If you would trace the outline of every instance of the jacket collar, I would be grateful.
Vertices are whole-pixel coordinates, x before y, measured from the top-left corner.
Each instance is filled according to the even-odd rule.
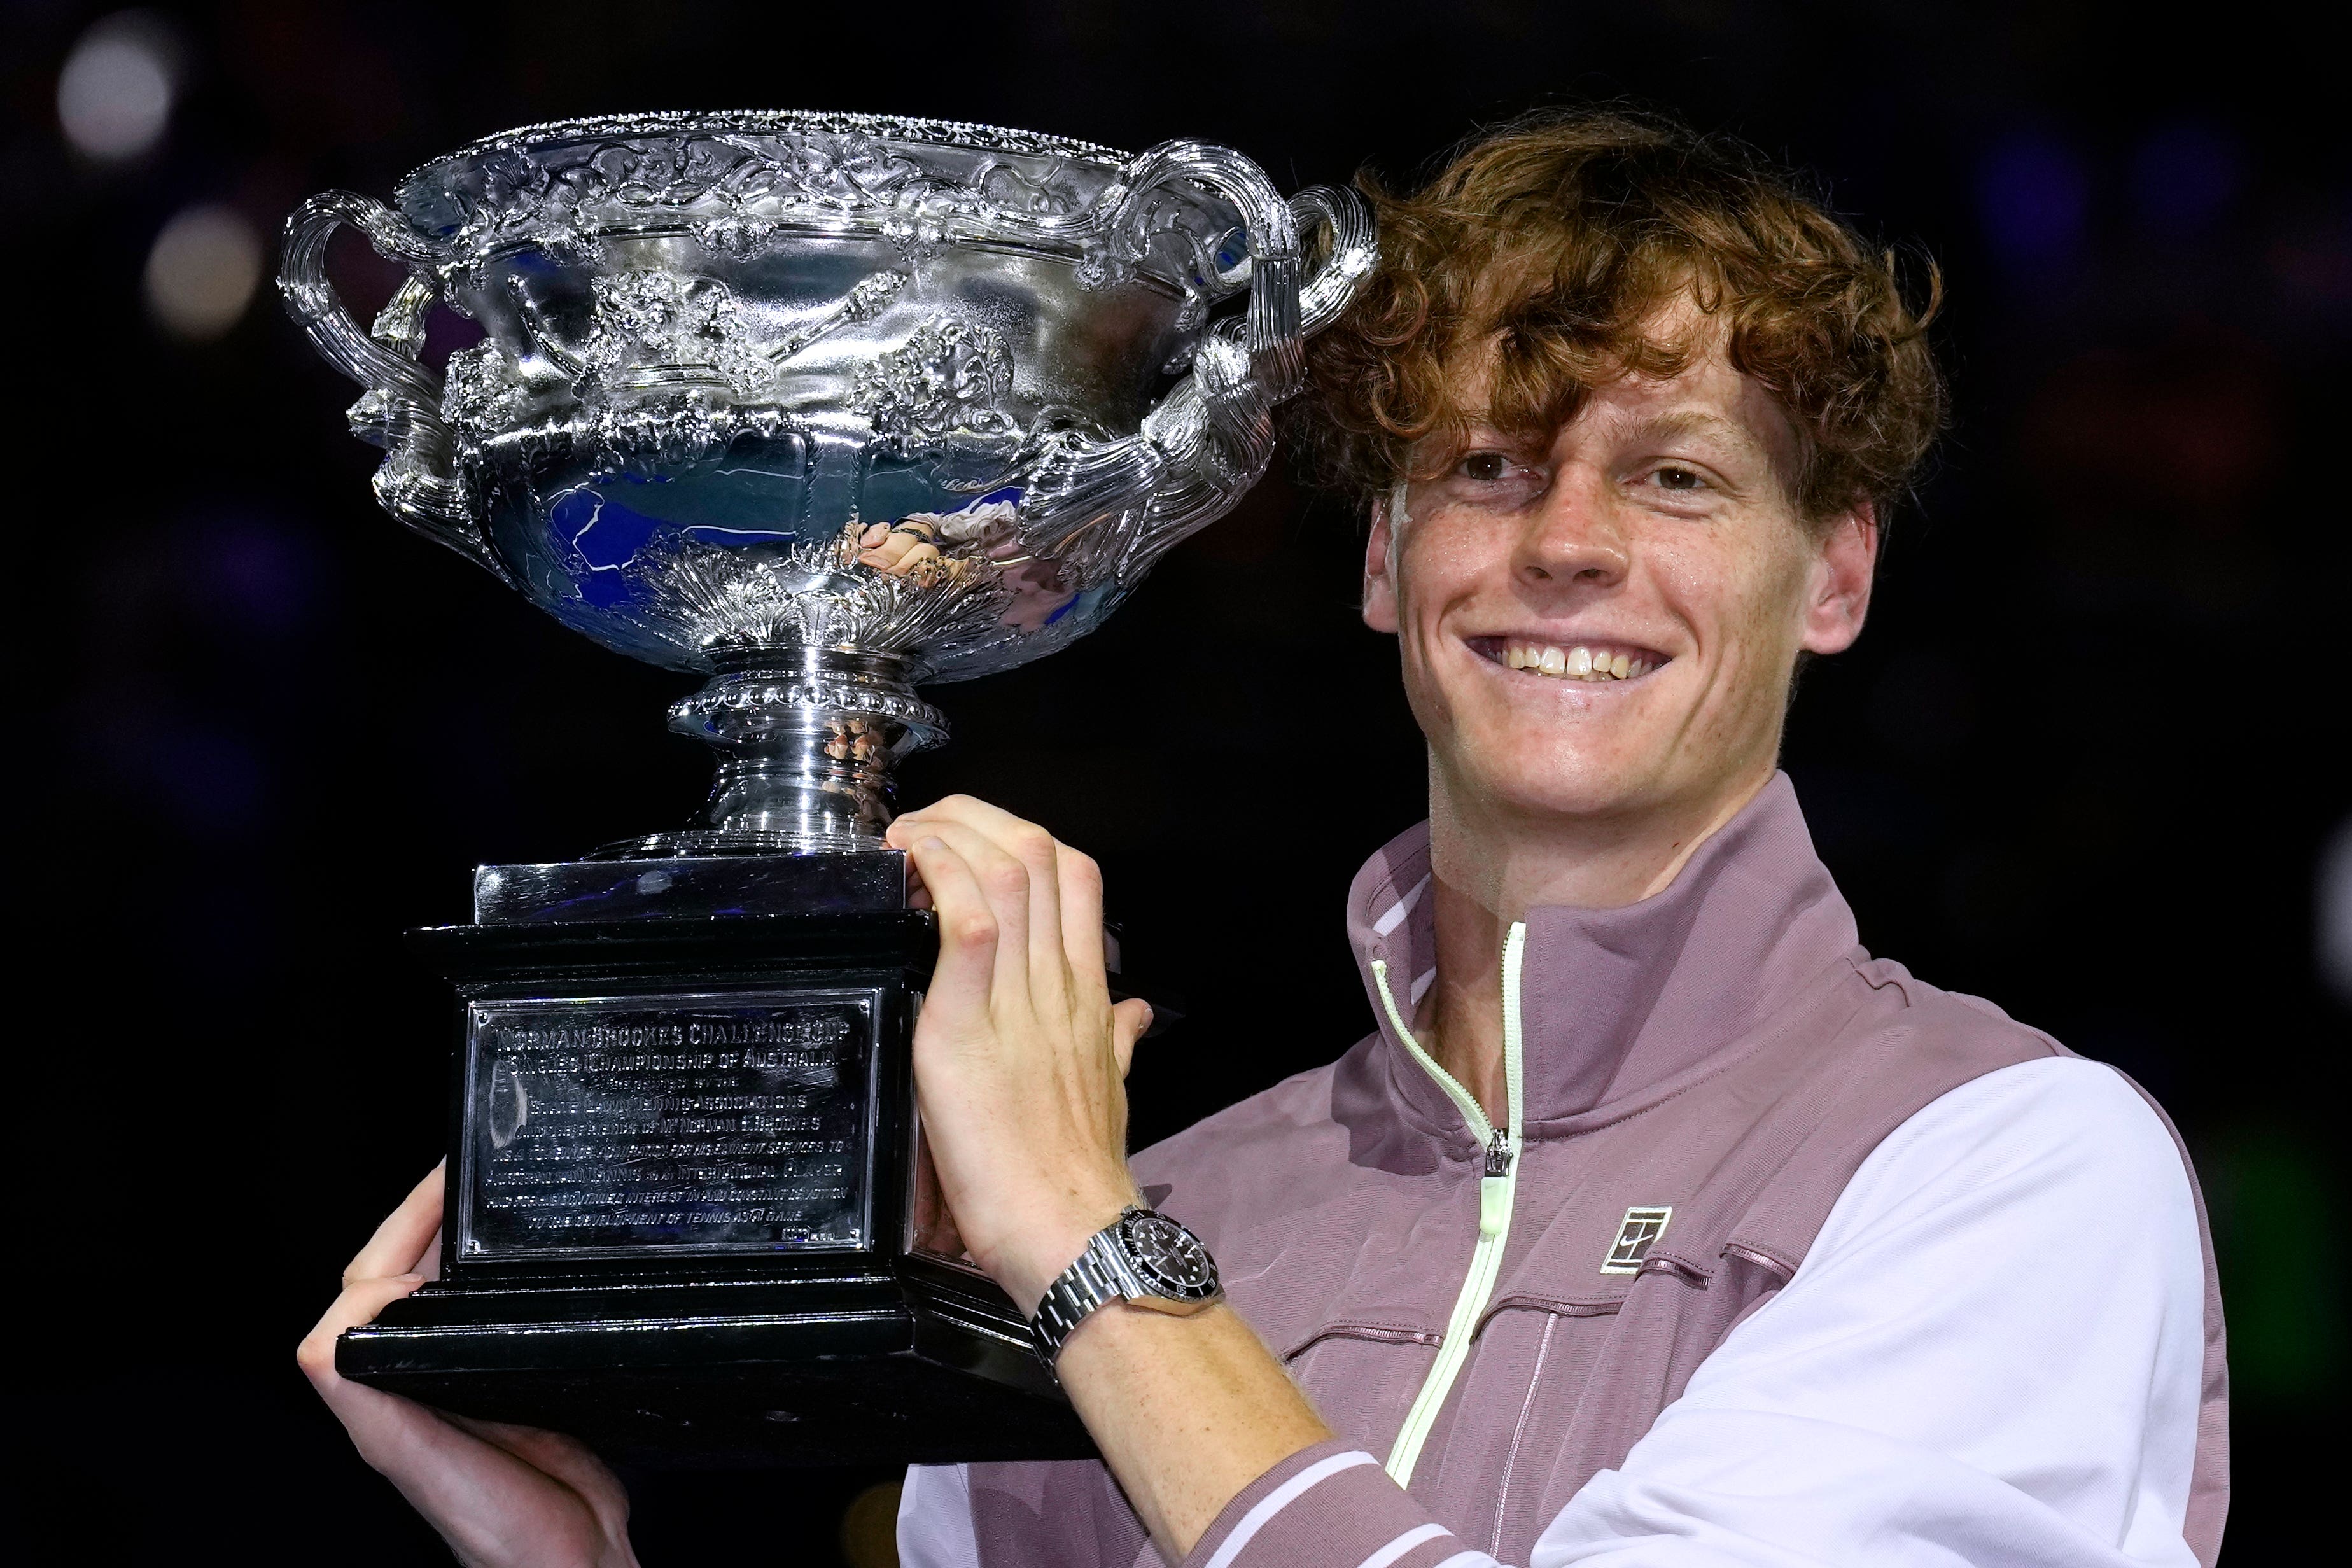
[[[1695,852],[1673,884],[1649,900],[1612,910],[1543,906],[1528,911],[1522,969],[1523,1129],[1531,1135],[1572,1133],[1627,1113],[1726,1064],[1829,968],[1859,955],[1853,917],[1816,854],[1788,775],[1778,773],[1757,797]],[[1383,1007],[1372,964],[1381,960],[1398,1008],[1407,1019],[1435,975],[1428,825],[1424,822],[1393,840],[1367,863],[1351,887],[1348,926],[1383,1043],[1391,1083],[1419,1123],[1460,1141],[1470,1135],[1442,1090],[1405,1051]]]

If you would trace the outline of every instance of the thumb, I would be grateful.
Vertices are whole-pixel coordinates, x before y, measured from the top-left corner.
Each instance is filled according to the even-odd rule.
[[[1140,998],[1129,998],[1115,1005],[1113,1011],[1113,1047],[1120,1075],[1123,1079],[1129,1073],[1136,1043],[1150,1026],[1153,1017],[1153,1010],[1149,1003]]]
[[[408,1275],[355,1280],[341,1292],[298,1348],[297,1360],[302,1370],[321,1391],[341,1381],[334,1367],[334,1345],[343,1330],[372,1322],[388,1303],[404,1297],[424,1282],[421,1275]]]

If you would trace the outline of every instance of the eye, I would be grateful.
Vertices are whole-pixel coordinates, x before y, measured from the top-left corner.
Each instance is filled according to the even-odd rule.
[[[1469,453],[1457,466],[1457,472],[1464,478],[1481,483],[1496,483],[1508,477],[1513,465],[1506,454],[1491,451]]]
[[[1656,470],[1654,477],[1660,487],[1667,490],[1686,492],[1698,490],[1706,488],[1705,479],[1693,469],[1676,465],[1666,465]]]

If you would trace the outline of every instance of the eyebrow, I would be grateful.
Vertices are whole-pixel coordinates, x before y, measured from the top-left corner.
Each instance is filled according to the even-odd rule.
[[[1637,427],[1641,434],[1654,439],[1692,436],[1710,436],[1724,439],[1770,459],[1771,448],[1743,424],[1697,410],[1683,410],[1667,413],[1641,422]]]

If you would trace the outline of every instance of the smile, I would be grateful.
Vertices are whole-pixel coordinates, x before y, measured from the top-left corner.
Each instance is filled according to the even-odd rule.
[[[1623,645],[1584,643],[1561,646],[1519,637],[1478,637],[1466,639],[1469,647],[1487,660],[1535,676],[1594,683],[1636,679],[1670,662],[1669,657],[1650,649]]]

